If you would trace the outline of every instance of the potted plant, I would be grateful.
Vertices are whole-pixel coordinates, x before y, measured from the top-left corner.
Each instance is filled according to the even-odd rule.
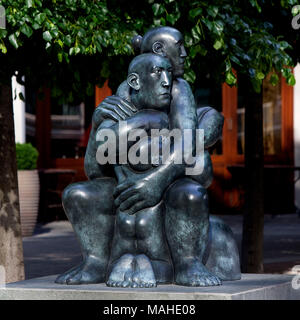
[[[35,227],[37,218],[39,202],[39,192],[40,188],[38,171],[36,170],[37,166],[38,153],[37,149],[33,147],[30,143],[16,143],[16,153],[18,173],[19,200],[20,204],[20,213],[21,221],[22,237],[31,236]]]

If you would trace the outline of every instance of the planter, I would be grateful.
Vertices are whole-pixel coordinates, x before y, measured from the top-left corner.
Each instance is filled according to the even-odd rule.
[[[25,237],[32,235],[36,224],[39,204],[39,192],[40,188],[38,170],[18,170],[18,182],[19,192],[20,212],[21,222],[22,236]]]

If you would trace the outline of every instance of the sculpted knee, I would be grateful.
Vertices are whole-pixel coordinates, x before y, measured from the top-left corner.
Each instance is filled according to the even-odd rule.
[[[181,209],[190,214],[202,212],[208,212],[208,200],[207,193],[206,189],[196,182],[191,180],[187,179],[182,181],[179,181],[172,185],[168,190],[165,197],[165,201],[166,205],[171,207],[175,209]]]
[[[62,200],[64,207],[68,206],[73,205],[76,203],[83,203],[87,201],[88,201],[88,195],[84,187],[81,183],[75,183],[66,187],[63,192],[62,196]]]
[[[136,229],[135,220],[135,216],[128,215],[128,214],[123,212],[119,212],[117,215],[116,224],[118,227],[118,231],[122,236],[122,237],[127,239],[127,238],[131,239],[135,237],[136,235]]]

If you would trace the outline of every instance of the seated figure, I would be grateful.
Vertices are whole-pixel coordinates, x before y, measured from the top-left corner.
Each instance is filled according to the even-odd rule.
[[[116,213],[116,222],[107,283],[110,286],[129,287],[152,287],[159,283],[171,283],[173,279],[173,270],[168,247],[164,230],[164,205],[162,200],[153,207],[148,207],[138,211],[133,214],[128,212],[127,208],[138,203],[138,198],[134,190],[127,189],[128,197],[122,206],[118,206]],[[144,129],[149,134],[151,129],[164,129],[169,128],[168,114],[171,98],[172,75],[170,62],[161,56],[153,54],[143,54],[134,58],[129,67],[128,82],[131,88],[130,101],[139,111],[127,120],[127,131],[121,133],[126,135],[134,129]],[[151,160],[144,164],[132,164],[128,156],[128,164],[116,165],[114,169],[117,177],[117,182],[119,186],[132,180],[139,181],[141,177],[157,171],[157,167],[152,167]],[[115,128],[116,135],[119,131],[118,123],[113,123],[109,120],[104,120],[99,128],[99,132],[103,128]],[[115,201],[116,205],[120,204],[123,197],[119,196]],[[145,144],[146,149],[151,143],[147,138]],[[162,196],[162,190],[157,189],[160,198]]]
[[[81,244],[84,262],[57,278],[56,282],[71,284],[106,282],[110,286],[153,286],[157,283],[174,282],[179,285],[196,286],[220,285],[221,280],[232,280],[240,278],[239,259],[232,232],[221,220],[213,217],[209,219],[206,187],[210,185],[212,178],[212,168],[208,151],[205,156],[205,166],[203,174],[198,177],[185,176],[183,169],[171,162],[145,172],[136,173],[125,166],[100,166],[96,160],[96,152],[97,148],[96,135],[103,122],[109,119],[115,123],[121,120],[129,120],[138,114],[137,109],[143,104],[133,102],[128,84],[122,82],[116,96],[106,99],[96,110],[93,116],[93,125],[85,158],[85,168],[89,181],[73,184],[66,189],[63,195],[63,204],[67,215]],[[186,129],[205,128],[205,149],[214,144],[220,137],[223,121],[222,117],[212,108],[204,108],[197,112],[192,94],[188,85],[181,77],[183,73],[183,64],[178,62],[179,57],[183,61],[186,55],[182,42],[182,36],[177,30],[170,28],[162,28],[145,35],[144,51],[149,50],[149,44],[155,54],[165,56],[170,60],[173,70],[172,100],[169,104],[168,123],[170,129],[175,128]],[[153,231],[148,224],[157,226]],[[118,241],[118,236],[121,232],[121,238],[122,242]],[[177,61],[171,58],[178,55]],[[135,232],[135,241],[131,232]],[[128,224],[128,228],[121,227]]]

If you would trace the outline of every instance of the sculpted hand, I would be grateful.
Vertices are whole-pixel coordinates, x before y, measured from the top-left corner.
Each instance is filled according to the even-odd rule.
[[[135,106],[129,102],[115,95],[108,97],[103,100],[97,109],[97,117],[99,117],[99,123],[101,123],[101,121],[105,119],[109,119],[113,120],[117,122],[123,120],[125,120],[133,115],[137,112],[137,110]]]
[[[116,207],[119,207],[120,210],[132,215],[138,211],[146,208],[154,206],[159,203],[163,196],[163,193],[166,187],[163,181],[162,176],[153,171],[152,172],[138,173],[132,171],[127,167],[123,166],[121,169],[124,176],[124,180],[118,184],[114,192],[115,202]]]

